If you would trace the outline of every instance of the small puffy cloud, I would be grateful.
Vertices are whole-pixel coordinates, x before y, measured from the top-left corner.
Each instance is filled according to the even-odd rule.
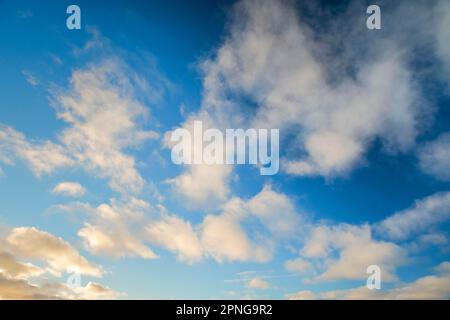
[[[265,185],[260,192],[249,200],[243,203],[243,209],[250,215],[257,217],[266,228],[273,234],[279,237],[289,237],[299,232],[302,216],[297,211],[291,199],[286,195],[276,191],[269,185]]]
[[[190,263],[200,260],[203,256],[203,248],[198,236],[190,223],[185,221],[174,215],[164,215],[161,220],[153,222],[146,226],[146,230],[150,241],[163,247],[177,254],[178,259],[181,261],[186,261]]]
[[[290,174],[297,175],[315,175],[319,174],[332,175],[342,172],[346,172],[354,166],[361,157],[363,153],[363,149],[362,145],[350,138],[335,132],[319,132],[308,137],[305,142],[306,148],[310,154],[311,161],[293,161],[287,163],[285,171]]]
[[[250,279],[246,283],[246,287],[250,289],[268,289],[270,286],[270,284],[265,280],[261,278],[257,278],[258,277]]]
[[[439,180],[446,181],[450,181],[450,134],[448,133],[442,135],[435,140],[427,143],[419,149],[419,161],[421,170],[426,173],[434,177]]]
[[[229,176],[232,171],[231,165],[190,165],[186,171],[177,177],[168,180],[168,183],[174,186],[176,192],[184,197],[192,207],[202,207],[207,204],[220,203],[226,200],[229,193],[228,184]]]
[[[62,182],[55,186],[52,190],[52,192],[56,194],[60,194],[73,197],[79,197],[83,196],[86,192],[85,188],[80,184],[76,182]]]
[[[450,192],[443,192],[434,194],[423,199],[417,200],[412,207],[394,214],[385,219],[375,226],[376,231],[385,237],[396,240],[404,240],[413,235],[423,231],[427,231],[437,224],[445,221],[450,218]]]

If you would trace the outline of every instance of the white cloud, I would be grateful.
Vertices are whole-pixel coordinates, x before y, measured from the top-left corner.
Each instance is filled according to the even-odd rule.
[[[345,40],[321,34],[321,29],[313,30],[297,16],[293,2],[282,2],[245,0],[236,4],[231,11],[229,29],[224,40],[211,57],[200,63],[203,74],[203,92],[201,108],[197,113],[190,115],[182,126],[188,130],[194,120],[202,120],[210,127],[222,128],[233,127],[260,127],[281,128],[281,132],[287,132],[295,138],[283,142],[290,153],[282,164],[282,169],[289,174],[297,175],[334,177],[348,174],[357,166],[365,163],[365,155],[376,140],[382,141],[385,150],[391,153],[410,151],[415,145],[416,137],[432,116],[433,111],[424,100],[415,74],[409,63],[415,45],[428,37],[430,30],[435,34],[436,25],[429,22],[440,21],[434,15],[420,14],[420,20],[426,27],[424,32],[407,32],[408,36],[404,37],[405,30],[388,25],[394,29],[389,35],[366,41],[367,30],[355,27],[356,23],[363,23],[361,19],[350,18],[344,14],[332,18],[345,20],[352,36],[348,37],[346,32],[341,33]],[[200,204],[211,199],[223,204],[229,191],[230,176],[234,168],[196,165],[187,167],[183,173],[171,181],[182,195]],[[410,14],[408,5],[395,5],[392,15],[403,21]],[[439,39],[446,39],[446,28],[442,26],[443,31],[439,33]],[[408,30],[416,30],[408,22]],[[439,41],[446,47],[447,42]]]
[[[7,252],[0,252],[0,274],[7,278],[16,279],[27,279],[31,277],[35,277],[44,274],[45,270],[30,263],[22,263],[18,262],[12,254]]]
[[[446,245],[448,241],[446,235],[438,232],[439,224],[448,220],[450,216],[450,193],[442,192],[416,201],[412,207],[396,213],[373,225],[352,225],[343,223],[334,225],[321,223],[311,227],[304,243],[300,251],[300,257],[293,260],[285,261],[286,270],[303,274],[311,274],[315,276],[307,280],[320,281],[347,279],[363,279],[367,277],[366,270],[369,265],[378,265],[381,269],[383,276],[383,281],[392,281],[397,279],[395,272],[398,267],[410,261],[408,255],[419,252],[428,245]],[[416,236],[412,241],[400,246],[392,241],[400,241],[411,240],[412,236]],[[372,231],[375,231],[377,238],[376,240]],[[359,295],[359,291],[355,289]]]
[[[12,164],[15,157],[19,157],[25,161],[30,166],[34,173],[38,176],[52,172],[54,169],[73,165],[74,161],[67,153],[63,147],[48,140],[41,142],[31,142],[27,140],[23,134],[10,127],[0,126],[0,160],[8,164]]]
[[[442,135],[435,140],[427,143],[419,149],[419,157],[420,167],[422,171],[434,177],[439,180],[450,181],[450,134],[447,133]]]
[[[302,216],[297,212],[293,203],[289,197],[282,193],[274,191],[270,185],[265,185],[261,191],[243,204],[243,209],[247,211],[247,214],[257,217],[266,228],[274,235],[278,237],[290,237],[300,232]]]
[[[236,198],[231,199],[224,205],[223,212],[219,215],[207,215],[201,225],[200,231],[202,242],[207,253],[220,262],[226,260],[255,261],[264,262],[269,260],[272,256],[277,240],[294,237],[299,231],[301,217],[295,210],[294,206],[286,195],[274,191],[267,184],[258,194],[247,200]],[[254,234],[250,238],[246,230],[256,230],[255,220],[262,227],[261,232],[266,231],[266,234]]]
[[[178,255],[178,260],[190,263],[200,260],[203,256],[203,250],[202,245],[196,233],[193,229],[191,224],[174,215],[164,215],[159,221],[151,222],[146,228],[150,241],[162,246]]]
[[[302,249],[301,254],[304,258],[315,259],[323,264],[325,270],[314,279],[318,281],[342,279],[367,279],[366,269],[369,265],[377,265],[381,268],[384,281],[391,281],[396,279],[395,269],[406,262],[406,250],[391,242],[380,241],[373,239],[370,227],[368,225],[356,226],[345,224],[332,226],[320,225],[312,229],[311,234]]]
[[[220,165],[194,164],[184,166],[184,172],[174,178],[166,180],[174,187],[174,192],[184,200],[191,208],[198,208],[215,207],[226,201],[230,193],[229,187],[230,177],[233,170],[232,165]],[[219,124],[206,113],[201,111],[189,117],[182,126],[186,130],[193,134],[194,126],[194,121],[198,120],[202,121],[203,130],[210,128],[216,128]],[[165,148],[170,148],[175,144],[170,140],[172,131],[170,131],[165,134],[163,142]],[[194,150],[194,147],[202,147],[198,144],[190,144],[185,143],[184,149],[192,154],[195,152],[202,152],[202,150]]]
[[[44,231],[39,230],[33,227],[19,227],[11,230],[5,238],[7,251],[12,252],[15,256],[44,262],[50,269],[57,273],[62,273],[75,268],[82,274],[99,277],[103,274],[102,269],[90,263],[82,256],[68,243],[61,238],[52,235]]]
[[[438,274],[425,276],[417,279],[409,283],[401,283],[392,289],[370,290],[365,286],[342,290],[327,291],[323,292],[301,291],[297,293],[289,294],[285,297],[292,300],[315,299],[330,299],[353,300],[368,300],[375,299],[379,300],[383,299],[394,300],[437,300],[450,298],[450,276],[447,272]]]
[[[443,262],[439,264],[439,265],[435,267],[435,270],[438,272],[436,273],[445,274],[450,274],[450,262],[446,261]]]
[[[446,250],[446,247],[449,243],[446,235],[442,233],[438,232],[428,232],[430,233],[425,233],[412,238],[412,241],[405,243],[405,247],[408,251],[416,253],[422,251],[431,246],[438,246],[439,249]]]
[[[253,278],[249,280],[248,280],[246,284],[246,287],[252,289],[268,289],[270,286],[270,284],[265,280],[261,278]]]
[[[66,299],[78,299],[97,300],[101,300],[105,299],[106,300],[117,299],[122,294],[100,284],[93,282],[88,282],[83,288],[83,286],[72,288],[71,287],[72,291],[68,290],[67,289],[68,293],[61,294],[62,297]]]
[[[122,202],[112,199],[110,204],[101,204],[95,208],[88,207],[88,209],[92,222],[85,222],[83,227],[78,231],[78,235],[84,240],[85,247],[94,254],[103,255],[119,258],[133,256],[137,256],[146,259],[154,259],[158,257],[152,250],[143,243],[145,236],[142,224],[145,223],[145,211],[149,208],[149,204],[141,200],[133,198],[126,202]]]
[[[55,186],[52,190],[52,193],[65,195],[73,197],[79,197],[83,196],[86,192],[85,188],[80,184],[75,182],[62,182]]]
[[[326,45],[313,40],[307,25],[301,24],[292,5],[286,2],[254,1],[241,1],[234,7],[230,32],[214,57],[203,64],[204,76],[204,93],[201,116],[207,115],[217,123],[246,124],[252,127],[260,126],[290,130],[297,134],[297,149],[304,152],[300,160],[287,163],[286,171],[292,174],[333,176],[345,174],[362,161],[365,153],[374,139],[381,138],[390,150],[407,150],[413,146],[417,130],[416,125],[421,99],[413,79],[395,45],[389,42],[372,44],[381,54],[358,64],[352,64],[356,69],[353,78],[343,72],[339,75],[340,83],[330,84],[327,78],[334,72],[333,65],[346,65],[345,57],[331,55],[327,58],[332,60],[319,59],[316,52]],[[244,101],[232,98],[242,96],[256,104],[249,112]],[[365,46],[372,47],[371,42],[364,42]],[[395,89],[389,83],[396,83]]]
[[[398,289],[393,290],[390,294],[386,295],[388,299],[399,299],[403,300],[408,299],[422,299],[420,300],[429,299],[450,299],[450,275],[438,276],[433,275],[424,277],[418,279],[412,283]]]
[[[229,193],[228,182],[230,174],[232,170],[231,166],[227,165],[191,165],[184,173],[167,181],[175,187],[175,191],[181,195],[187,200],[189,205],[195,208],[200,207],[205,208],[205,206],[225,201]]]
[[[379,233],[385,237],[397,240],[404,240],[413,235],[423,231],[427,231],[437,224],[445,221],[450,218],[450,192],[443,192],[434,194],[423,199],[417,200],[411,208],[399,212],[385,219],[375,226],[375,228]]]
[[[35,284],[25,280],[5,278],[0,272],[0,299],[16,299],[22,300],[51,299],[87,299],[91,300],[102,299],[117,299],[121,294],[109,288],[93,282],[89,282],[86,286],[82,286],[75,288],[69,288],[65,283],[50,282],[46,282],[39,284]]]
[[[102,60],[95,64],[90,64],[86,68],[73,71],[70,80],[70,87],[66,90],[53,90],[53,99],[58,118],[69,125],[58,134],[58,142],[47,141],[37,142],[26,139],[23,134],[10,127],[0,126],[0,160],[11,165],[16,157],[25,160],[36,174],[50,173],[57,168],[73,166],[81,167],[97,177],[108,179],[110,187],[114,190],[123,193],[137,193],[143,188],[145,181],[136,169],[136,161],[132,155],[126,153],[126,151],[141,145],[146,141],[159,137],[156,132],[142,129],[143,123],[148,116],[148,109],[142,101],[141,95],[152,91],[146,81],[127,65],[118,56]]]
[[[33,228],[22,227],[9,230],[0,241],[0,299],[115,299],[120,294],[97,283],[90,282],[85,286],[73,288],[56,280],[48,280],[56,277],[61,277],[63,272],[71,272],[75,270],[82,275],[100,277],[103,273],[102,269],[92,264],[79,254],[77,250],[61,238],[52,235],[46,232]],[[31,261],[39,264],[39,266],[32,263],[23,261]],[[44,276],[49,272],[52,277]]]
[[[54,295],[49,294],[36,285],[31,284],[24,280],[16,279],[9,279],[5,277],[1,272],[0,275],[0,298],[3,299],[51,299]]]
[[[110,203],[103,203],[95,207],[85,203],[75,202],[71,204],[53,206],[53,210],[59,210],[69,213],[78,212],[87,214],[88,219],[78,233],[87,249],[94,254],[118,257],[136,256],[147,259],[159,258],[147,244],[161,247],[176,254],[179,260],[191,264],[209,257],[219,262],[232,261],[251,261],[264,262],[270,259],[278,243],[297,237],[301,232],[302,215],[297,212],[293,203],[286,194],[275,191],[271,186],[267,185],[256,195],[249,199],[233,198],[227,201],[220,210],[220,214],[207,214],[200,223],[194,224],[170,212],[162,205],[153,206],[142,200],[131,198],[119,200],[111,199]]]
[[[78,235],[82,238],[87,249],[94,254],[101,255],[105,255],[119,258],[120,257],[129,257],[138,256],[145,259],[152,259],[157,258],[157,255],[150,249],[144,245],[137,239],[130,234],[127,230],[123,229],[111,231],[101,226],[92,225],[88,223],[85,223],[84,227],[78,231]]]
[[[276,245],[279,240],[295,237],[299,231],[301,216],[296,212],[293,204],[287,196],[277,192],[267,185],[260,192],[250,199],[232,198],[225,203],[220,214],[216,215],[210,214],[206,215],[201,223],[194,226],[189,222],[175,215],[168,213],[164,207],[159,206],[159,218],[153,214],[152,218],[140,220],[133,232],[133,241],[145,241],[164,248],[176,254],[178,259],[190,264],[201,260],[206,257],[210,257],[220,263],[227,261],[248,261],[265,262],[271,259]],[[87,225],[79,233],[86,241],[87,246],[92,252],[114,254],[130,250],[121,249],[113,240],[121,237],[107,221],[118,220],[117,214],[109,213],[105,222],[103,217],[96,223],[103,226],[101,233],[96,231],[94,226]],[[101,205],[107,208],[119,212],[123,215],[123,209],[113,206]],[[129,227],[123,220],[119,225],[127,231]],[[106,229],[110,235],[106,236]],[[262,232],[253,232],[258,229]],[[131,219],[127,219],[128,224]],[[79,203],[76,207],[80,207]]]
[[[56,98],[58,104],[57,113],[59,118],[70,124],[70,127],[61,132],[61,141],[76,161],[93,174],[110,179],[110,187],[116,191],[127,192],[139,192],[145,183],[135,167],[135,159],[131,156],[124,153],[125,149],[137,146],[149,139],[156,138],[157,134],[152,131],[145,131],[140,128],[138,119],[145,118],[148,110],[136,97],[136,81],[142,81],[126,75],[133,74],[120,60],[112,59],[95,66],[91,66],[86,69],[74,71],[71,78],[71,87],[69,91],[58,94]]]
[[[208,215],[205,218],[201,226],[201,239],[205,249],[213,258],[219,262],[226,261],[252,261],[265,262],[270,259],[271,254],[264,245],[255,243],[250,240],[240,224],[238,218],[228,215],[222,215],[218,216]]]
[[[81,203],[56,207],[66,212],[80,211],[88,214],[90,218],[79,231],[78,235],[83,238],[86,247],[91,253],[116,257],[136,256],[149,259],[158,257],[145,243],[162,247],[176,254],[178,259],[190,264],[201,260],[206,257],[211,257],[219,262],[230,261],[250,261],[265,262],[271,258],[278,240],[288,239],[296,236],[300,229],[301,216],[296,212],[293,204],[287,196],[277,192],[267,185],[258,194],[247,200],[236,198],[227,201],[220,215],[207,215],[200,224],[194,225],[173,214],[168,213],[166,209],[159,204],[156,209],[142,200],[132,199],[125,201],[119,201],[112,199],[110,204],[102,204],[96,207]],[[258,225],[261,233],[249,232],[256,229]]]

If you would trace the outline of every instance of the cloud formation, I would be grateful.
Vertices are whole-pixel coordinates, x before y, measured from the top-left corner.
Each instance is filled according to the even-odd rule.
[[[345,224],[341,224],[333,226],[320,225],[313,228],[307,242],[304,245],[300,252],[301,256],[309,259],[321,261],[325,268],[325,270],[313,279],[318,281],[344,279],[366,279],[367,275],[366,270],[369,265],[377,265],[382,269],[384,281],[391,281],[396,279],[395,270],[398,266],[406,263],[407,252],[401,247],[391,242],[387,242],[373,239],[371,228],[367,225],[357,226]]]
[[[15,256],[27,259],[35,259],[43,262],[47,265],[49,269],[56,273],[62,273],[66,272],[70,269],[74,269],[79,270],[80,274],[100,277],[103,273],[102,269],[90,263],[82,256],[68,243],[61,238],[57,237],[33,227],[19,227],[11,230],[5,238],[5,246],[7,250],[12,252]]]
[[[63,283],[46,282],[41,284],[33,284],[24,280],[19,280],[6,278],[0,272],[0,299],[23,300],[30,300],[43,299],[47,300],[74,299],[81,300],[86,299],[90,300],[111,299],[119,298],[120,294],[109,288],[94,282],[89,282],[86,286],[82,286],[75,288],[71,288]]]
[[[124,153],[125,149],[137,146],[147,140],[159,136],[153,131],[145,131],[140,128],[139,119],[145,118],[148,110],[136,97],[136,82],[141,81],[124,63],[116,59],[112,59],[95,66],[90,66],[83,70],[75,70],[71,77],[71,86],[68,91],[60,93],[55,97],[58,103],[57,108],[57,116],[71,126],[61,132],[61,141],[76,162],[94,174],[104,178],[108,178],[112,189],[121,192],[137,192],[141,190],[144,184],[144,180],[136,169],[135,161],[133,157]]]
[[[355,168],[365,163],[365,156],[376,141],[380,141],[388,153],[407,152],[413,149],[417,137],[433,114],[421,92],[418,78],[410,64],[412,51],[419,40],[398,36],[404,32],[389,24],[394,31],[388,35],[366,39],[368,30],[354,27],[357,23],[364,25],[364,21],[346,16],[333,16],[333,20],[346,21],[338,26],[348,28],[353,37],[347,37],[345,32],[339,33],[346,39],[332,39],[319,27],[312,29],[306,16],[299,16],[293,2],[279,2],[244,0],[234,5],[229,18],[230,23],[225,38],[212,55],[200,63],[203,80],[202,104],[199,110],[188,117],[182,126],[189,130],[194,120],[202,120],[209,127],[222,128],[280,128],[285,150],[289,150],[280,168],[289,175],[335,177],[347,175]],[[225,166],[188,165],[182,174],[171,180],[179,194],[198,204],[211,199],[223,204],[229,192],[230,176],[234,170]],[[442,47],[446,48],[445,42],[436,39],[445,38],[434,21],[441,21],[439,17],[423,15],[422,19],[428,28],[417,37],[422,40],[432,33],[432,39]],[[408,4],[402,3],[392,9],[393,17],[400,19],[408,13]],[[402,50],[403,45],[412,50]]]
[[[79,197],[83,196],[86,192],[86,189],[80,184],[76,182],[63,182],[58,184],[52,189],[52,193],[56,194],[60,194],[73,197]]]
[[[75,271],[80,275],[99,277],[103,276],[103,269],[91,263],[66,241],[47,232],[35,228],[19,227],[7,231],[0,240],[0,299],[115,299],[120,295],[113,290],[98,283],[88,282],[86,286],[70,286],[57,280],[65,273],[69,274]]]
[[[23,159],[38,176],[50,173],[58,168],[75,166],[80,167],[97,177],[109,180],[109,186],[115,191],[128,194],[139,193],[146,183],[136,168],[136,159],[124,151],[137,147],[150,139],[158,138],[158,134],[154,131],[142,129],[143,122],[148,115],[148,109],[139,98],[138,92],[146,89],[147,84],[125,63],[118,57],[105,59],[97,64],[92,64],[83,69],[73,71],[70,80],[70,87],[66,90],[55,90],[53,98],[58,118],[64,121],[68,126],[59,133],[57,143],[48,140],[37,142],[27,139],[22,133],[10,127],[0,126],[0,160],[9,164],[13,164],[15,158]]]
[[[11,165],[17,157],[25,161],[37,176],[50,173],[57,168],[59,168],[74,165],[74,160],[68,155],[63,147],[48,140],[40,142],[29,141],[24,135],[24,134],[14,129],[14,128],[1,125],[0,128],[0,160]]]
[[[103,203],[94,208],[88,205],[83,206],[82,210],[86,210],[91,222],[85,222],[83,227],[78,231],[78,235],[82,238],[85,246],[88,250],[94,254],[110,256],[115,258],[132,257],[136,256],[146,259],[154,259],[158,257],[152,250],[143,243],[144,236],[141,223],[145,223],[145,212],[149,208],[149,204],[143,200],[132,198],[129,202],[123,202],[113,199],[110,204]]]
[[[450,219],[450,192],[442,192],[417,200],[413,206],[403,211],[398,212],[388,217],[375,226],[375,230],[377,231],[385,237],[395,240],[404,240],[421,232],[428,231],[435,226]]]
[[[230,199],[224,206],[223,212],[219,215],[207,215],[201,225],[201,238],[206,251],[217,261],[236,260],[245,261],[250,260],[263,262],[271,259],[277,240],[294,237],[300,233],[302,217],[296,210],[292,202],[286,195],[274,191],[271,186],[267,185],[257,194],[248,200],[237,198]],[[264,231],[250,238],[246,230],[255,230],[258,224]]]
[[[419,155],[419,164],[422,171],[434,177],[439,180],[444,181],[450,181],[450,133],[445,133],[438,137],[436,140],[425,143],[419,150],[418,157]]]
[[[416,125],[420,109],[421,98],[408,68],[402,61],[401,51],[392,43],[382,46],[382,53],[365,63],[355,64],[356,71],[353,76],[343,73],[339,74],[339,83],[331,83],[327,80],[335,61],[330,62],[317,56],[317,51],[325,47],[313,40],[307,25],[299,19],[292,5],[284,2],[256,1],[242,1],[235,6],[231,29],[225,41],[218,49],[214,58],[204,63],[204,109],[210,117],[232,120],[239,117],[252,127],[262,126],[289,130],[294,129],[297,136],[295,142],[304,153],[299,160],[289,162],[285,169],[289,174],[333,176],[344,174],[359,164],[373,141],[379,137],[392,150],[406,150],[413,146],[418,131]],[[243,96],[255,102],[254,118],[246,119],[246,106],[237,106],[244,102],[227,98]],[[345,57],[330,56],[329,59],[345,59]],[[395,89],[388,84],[396,83]],[[234,114],[227,117],[224,112]],[[339,61],[342,65],[348,61]]]
[[[349,289],[320,292],[314,292],[307,290],[287,295],[286,298],[292,300],[334,299],[349,300],[369,300],[373,299],[406,300],[441,300],[450,298],[450,274],[443,272],[438,272],[437,274],[421,277],[416,280],[406,284],[400,284],[392,289],[382,290],[369,290],[366,286]],[[442,265],[447,264],[445,261]]]
[[[150,241],[155,244],[163,247],[177,254],[177,258],[181,261],[185,261],[189,263],[196,262],[203,258],[204,253],[202,245],[197,235],[190,222],[185,221],[175,215],[164,214],[161,219],[154,222],[150,222],[145,228]]]
[[[235,181],[232,166],[200,165],[186,166],[180,175],[167,180],[187,204],[205,214],[197,223],[135,197],[148,184],[140,173],[133,150],[160,136],[144,125],[150,114],[142,94],[159,95],[145,79],[119,57],[112,56],[72,71],[67,88],[51,91],[57,116],[64,124],[56,139],[35,141],[12,127],[0,125],[0,161],[9,165],[21,158],[38,177],[61,168],[77,167],[108,182],[110,188],[121,196],[94,205],[78,203],[74,206],[85,213],[78,234],[89,253],[117,258],[136,257],[155,260],[158,256],[153,247],[166,249],[176,255],[178,260],[191,264],[210,257],[217,262],[269,262],[284,240],[303,240],[299,256],[284,262],[286,271],[311,276],[314,281],[365,279],[367,265],[380,265],[385,281],[397,280],[396,269],[406,263],[410,248],[402,243],[417,235],[417,248],[424,243],[439,245],[447,243],[446,235],[435,232],[450,216],[450,197],[448,193],[438,193],[417,201],[411,208],[398,212],[374,225],[319,222],[308,226],[290,197],[266,184],[260,192],[248,199],[233,195],[230,182]],[[202,61],[203,90],[200,110],[188,117],[181,125],[189,129],[193,120],[200,119],[208,127],[259,127],[280,128],[285,132],[286,154],[283,172],[296,176],[318,176],[333,178],[346,175],[363,163],[369,150],[377,141],[389,153],[413,151],[416,141],[433,109],[427,109],[417,76],[409,58],[414,44],[404,47],[397,33],[362,44],[357,51],[353,43],[334,46],[344,41],[340,37],[328,43],[323,30],[312,30],[305,17],[297,14],[293,2],[244,0],[233,6],[230,27],[222,42],[210,57]],[[62,284],[30,282],[45,273],[59,276],[70,268],[78,268],[86,275],[100,277],[104,271],[86,259],[66,241],[36,228],[13,228],[0,245],[0,297],[84,298],[115,297],[117,293],[94,282],[74,290]],[[440,298],[449,296],[448,264],[442,264],[437,273],[384,292],[369,292],[364,288],[316,293],[307,290],[294,294],[288,298]],[[422,15],[419,19],[430,22],[418,38],[428,34],[445,71],[450,67],[448,37],[450,6],[445,1],[436,1],[430,16]],[[419,165],[424,172],[440,180],[449,181],[450,137],[444,133],[434,141],[426,142],[419,150]],[[54,187],[54,193],[77,197],[86,193],[82,185],[72,182],[63,182]],[[78,54],[106,46],[99,34],[94,32],[94,37]],[[271,285],[256,276],[246,283],[247,288],[266,289]],[[307,231],[310,239],[298,237]],[[361,57],[355,58],[360,48]]]

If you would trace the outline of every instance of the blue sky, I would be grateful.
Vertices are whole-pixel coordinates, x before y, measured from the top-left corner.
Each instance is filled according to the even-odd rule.
[[[80,1],[82,30],[66,29],[68,1],[0,1],[0,232],[0,297],[125,298],[151,299],[172,298],[210,299],[271,298],[450,298],[449,226],[450,210],[450,110],[450,51],[449,40],[450,6],[444,0],[425,5],[417,1],[380,1],[382,30],[366,29],[367,4],[359,1],[274,2],[264,1],[171,1],[161,2],[125,1],[104,2]],[[280,130],[280,173],[262,177],[255,166],[197,165],[177,166],[171,162],[170,132],[179,127],[189,129],[196,119],[216,128],[276,128]],[[366,267],[376,264],[381,268],[382,290],[366,289]],[[74,267],[80,274],[81,286],[74,288],[66,284]]]

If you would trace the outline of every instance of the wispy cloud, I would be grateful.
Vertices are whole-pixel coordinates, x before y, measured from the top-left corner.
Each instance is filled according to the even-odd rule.
[[[38,85],[39,83],[38,79],[30,72],[29,71],[23,70],[22,73],[25,77],[26,81],[32,86],[34,87]]]

